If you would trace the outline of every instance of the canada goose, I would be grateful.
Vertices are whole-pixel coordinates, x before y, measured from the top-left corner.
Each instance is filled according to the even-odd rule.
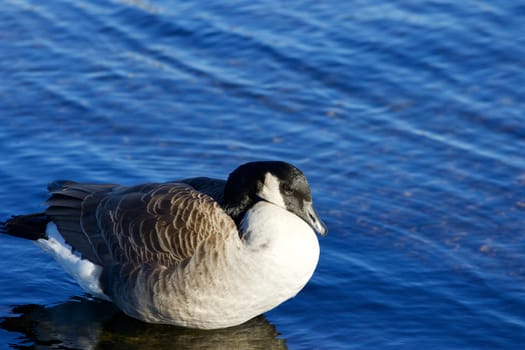
[[[3,233],[32,240],[53,255],[66,271],[72,275],[83,289],[97,297],[110,300],[129,316],[148,322],[204,329],[224,328],[240,324],[271,309],[297,294],[312,276],[319,257],[319,245],[314,230],[324,236],[327,229],[314,210],[310,189],[304,174],[291,164],[278,161],[244,163],[230,174],[227,181],[202,177],[163,183],[151,183],[128,187],[112,184],[83,184],[70,181],[55,181],[49,185],[48,209],[43,213],[15,216],[3,224]]]

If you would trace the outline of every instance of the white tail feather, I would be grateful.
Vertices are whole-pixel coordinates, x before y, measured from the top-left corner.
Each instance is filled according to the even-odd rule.
[[[46,229],[47,239],[38,239],[36,242],[42,249],[52,255],[65,271],[70,274],[85,291],[96,297],[107,300],[110,300],[103,292],[100,286],[99,278],[102,271],[102,267],[93,263],[87,259],[83,259],[78,255],[73,253],[71,247],[63,239],[54,223],[50,222]]]

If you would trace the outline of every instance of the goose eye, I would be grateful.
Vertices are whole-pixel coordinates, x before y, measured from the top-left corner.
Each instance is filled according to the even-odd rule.
[[[290,187],[289,185],[285,184],[284,183],[282,188],[285,195],[290,195],[294,192],[293,191]]]

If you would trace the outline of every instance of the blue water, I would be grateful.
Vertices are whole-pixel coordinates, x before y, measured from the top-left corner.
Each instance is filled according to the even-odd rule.
[[[0,347],[36,345],[46,348],[200,348],[211,345],[227,348],[352,349],[517,349],[525,343],[525,6],[518,1],[305,1],[184,1],[40,1],[6,0],[0,4],[0,218],[42,210],[48,182],[55,179],[130,184],[205,175],[223,178],[240,163],[260,159],[285,159],[302,169],[309,179],[318,211],[329,228],[329,235],[321,240],[321,259],[312,280],[298,296],[249,324],[230,330],[207,333],[143,324],[124,317],[106,304],[89,299],[49,257],[29,242],[0,235]]]

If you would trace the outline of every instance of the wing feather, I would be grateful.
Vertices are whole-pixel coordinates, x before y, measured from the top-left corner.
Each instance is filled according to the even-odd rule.
[[[228,236],[237,234],[235,223],[222,209],[217,201],[186,183],[175,182],[124,187],[115,185],[99,185],[81,184],[65,181],[54,184],[47,213],[57,224],[66,241],[90,260],[103,266],[147,263],[171,266],[178,264],[193,256],[200,245],[205,241],[212,242],[225,240]]]

